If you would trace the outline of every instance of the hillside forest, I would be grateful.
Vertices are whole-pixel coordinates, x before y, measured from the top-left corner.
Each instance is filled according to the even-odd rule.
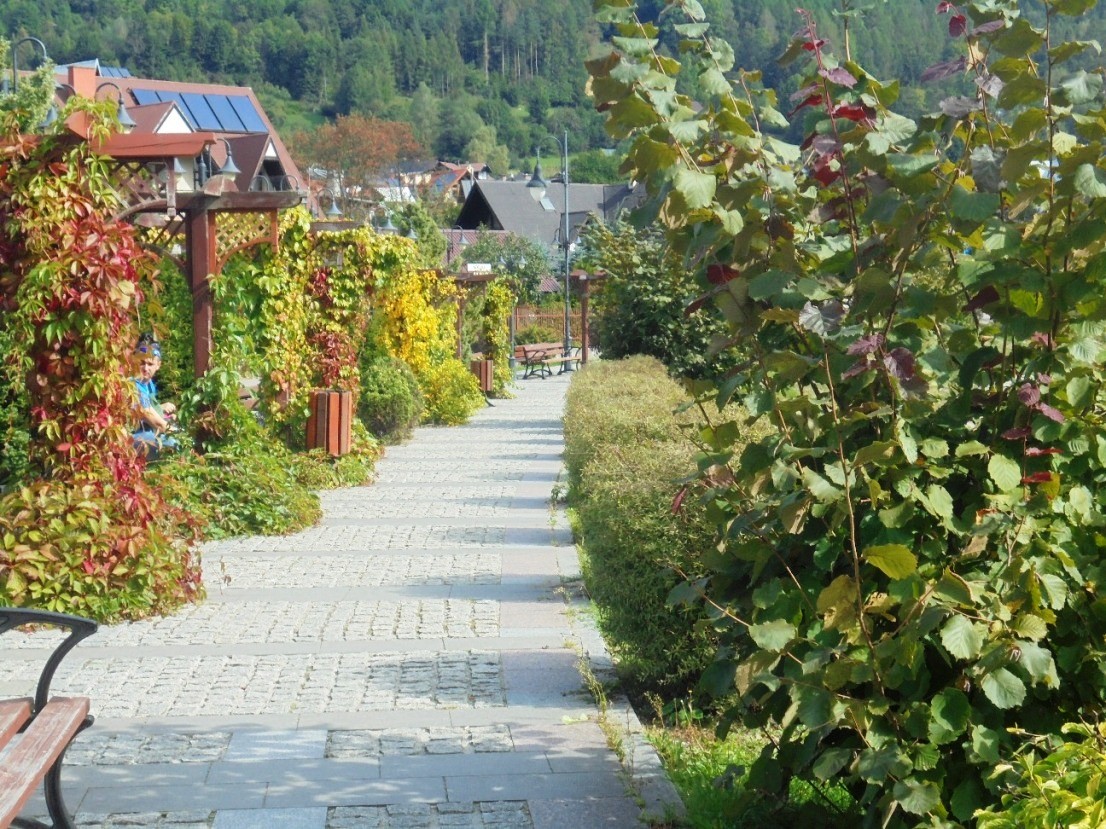
[[[600,118],[587,99],[584,60],[595,53],[605,33],[595,21],[587,0],[247,0],[0,0],[0,18],[11,35],[42,38],[53,61],[60,63],[94,58],[142,76],[180,80],[226,82],[254,87],[278,129],[289,135],[348,113],[407,123],[427,154],[448,160],[495,158],[522,167],[539,144],[547,154],[554,151],[551,137],[569,128],[574,152],[609,146]],[[847,25],[854,58],[879,77],[900,79],[906,115],[936,106],[938,93],[919,81],[926,67],[951,57],[947,17],[935,13],[935,0],[700,0],[714,31],[734,46],[737,67],[763,70],[766,84],[780,91],[782,110],[797,83],[789,68],[776,63],[799,23],[796,6],[811,10],[831,47],[843,50]],[[1065,39],[1085,39],[1101,28],[1106,11],[1101,6],[1064,25]],[[641,9],[645,16],[661,14],[665,0],[646,0]],[[1041,16],[1041,4],[1028,0],[1022,6],[1029,17]]]

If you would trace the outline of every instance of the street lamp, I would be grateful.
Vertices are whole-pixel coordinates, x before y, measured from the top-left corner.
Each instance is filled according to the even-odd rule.
[[[123,129],[128,132],[137,125],[125,107],[124,97],[122,89],[115,83],[111,81],[104,81],[97,85],[96,92],[105,87],[114,87],[118,94],[118,101],[116,113],[116,118]]]
[[[316,198],[316,203],[319,196],[329,196],[330,202],[325,214],[328,219],[333,221],[342,216],[342,212],[338,204],[338,198],[337,193],[329,186],[325,186],[318,194]]]
[[[562,160],[561,179],[563,187],[563,226],[561,230],[561,245],[563,249],[564,283],[564,331],[563,356],[568,357],[571,350],[571,338],[570,315],[571,308],[570,293],[570,253],[569,178],[568,132],[566,128],[563,135],[563,145],[558,148],[562,151]],[[549,183],[541,175],[540,161],[535,150],[536,161],[532,177],[527,186],[535,201],[540,202],[545,195]],[[565,362],[566,371],[570,364]]]
[[[25,43],[34,43],[42,50],[42,63],[48,62],[49,58],[45,44],[39,39],[35,37],[25,37],[11,44],[12,78],[12,88],[13,92],[18,90],[19,75],[18,62],[18,52],[19,46]]]
[[[231,145],[228,139],[221,137],[216,137],[216,141],[221,141],[226,147],[226,159],[223,165],[215,173],[215,163],[211,156],[209,147],[205,147],[198,158],[196,164],[195,177],[197,185],[202,188],[212,179],[222,179],[229,183],[235,183],[237,177],[241,172],[234,161]]]

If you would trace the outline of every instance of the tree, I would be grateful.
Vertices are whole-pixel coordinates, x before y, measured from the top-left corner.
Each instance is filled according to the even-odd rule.
[[[749,769],[748,788],[785,798],[793,778],[846,791],[855,799],[849,825],[958,827],[1020,781],[1009,773],[1016,757],[1056,749],[1076,722],[1099,723],[1106,712],[1106,622],[1098,587],[1106,576],[1099,529],[1106,521],[1106,431],[1100,414],[1106,406],[1106,223],[1102,78],[1073,62],[1098,51],[1098,43],[1062,41],[1059,20],[1087,13],[1094,0],[1029,4],[1006,0],[936,4],[959,57],[927,67],[926,78],[951,92],[935,112],[915,121],[896,111],[899,84],[869,75],[809,13],[784,59],[801,67],[801,85],[789,108],[806,119],[800,144],[779,140],[788,123],[757,72],[733,71],[734,48],[713,38],[696,1],[670,3],[663,21],[682,40],[679,62],[643,46],[658,34],[625,0],[599,0],[598,10],[617,36],[608,53],[589,63],[592,92],[613,136],[631,141],[625,166],[650,196],[638,219],[662,223],[675,250],[698,268],[703,292],[690,307],[713,304],[727,321],[727,334],[711,350],[733,349],[739,361],[726,380],[703,387],[702,404],[741,402],[748,414],[703,429],[697,491],[718,525],[717,542],[670,599],[708,603],[724,640],[703,684],[727,706],[721,726],[771,727],[772,741]],[[754,424],[772,428],[739,450],[736,437]],[[677,92],[684,73],[697,79],[702,101]],[[970,94],[953,84],[966,72]]]
[[[548,273],[550,268],[549,251],[544,245],[513,233],[500,234],[481,231],[477,233],[476,241],[464,248],[461,259],[466,263],[485,263],[505,275],[519,301],[523,303],[535,302],[541,278]]]
[[[408,124],[355,115],[337,117],[336,121],[309,132],[295,133],[290,142],[301,168],[322,170],[340,180],[341,197],[347,197],[351,187],[364,187],[390,170],[400,161],[417,158],[422,151]]]
[[[476,130],[465,147],[463,157],[468,160],[482,161],[488,165],[492,174],[496,176],[502,176],[507,173],[509,166],[509,153],[506,147],[498,143],[495,128],[485,125]]]

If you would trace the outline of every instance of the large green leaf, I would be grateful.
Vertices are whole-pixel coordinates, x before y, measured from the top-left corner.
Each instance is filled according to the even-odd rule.
[[[893,792],[895,798],[905,811],[918,815],[928,815],[940,803],[941,793],[936,784],[928,781],[920,781],[913,778],[907,778],[896,783]]]
[[[980,222],[994,215],[1000,206],[1000,196],[996,193],[984,193],[967,191],[959,185],[952,187],[950,202],[950,212],[953,217],[967,221]]]
[[[899,579],[907,577],[917,570],[917,557],[906,546],[899,544],[887,544],[867,547],[863,551],[863,558],[870,564],[880,570],[892,579]]]
[[[795,626],[784,620],[774,620],[766,623],[750,625],[749,634],[758,647],[768,651],[781,652],[795,639],[797,632]]]
[[[1077,168],[1074,178],[1075,187],[1080,193],[1089,198],[1100,198],[1106,196],[1106,174],[1095,165],[1084,163]]]
[[[980,683],[982,689],[987,698],[997,707],[1001,709],[1007,709],[1019,706],[1024,700],[1026,693],[1024,682],[1014,674],[1005,668],[1000,668],[984,676]]]
[[[971,709],[967,696],[957,688],[947,688],[935,697],[931,705],[931,718],[928,729],[930,740],[938,745],[948,743],[965,732],[969,721]]]
[[[983,632],[975,624],[965,617],[959,614],[954,614],[944,626],[941,631],[941,641],[950,654],[959,659],[968,660],[977,658],[981,651],[984,640]]]
[[[988,474],[1000,491],[1007,492],[1014,490],[1021,484],[1022,475],[1020,466],[1013,460],[1005,456],[996,454],[992,456],[988,463]]]
[[[680,169],[676,174],[674,181],[675,188],[683,197],[689,209],[698,209],[710,206],[714,198],[717,182],[714,175],[685,167]]]

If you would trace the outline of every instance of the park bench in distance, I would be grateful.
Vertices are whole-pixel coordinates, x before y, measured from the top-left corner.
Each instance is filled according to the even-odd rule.
[[[535,376],[546,377],[551,375],[553,366],[557,365],[561,367],[559,373],[572,370],[572,364],[580,362],[580,347],[573,347],[566,356],[562,343],[535,343],[518,345],[515,349],[515,358],[517,362],[522,364],[524,368],[523,379]]]
[[[49,698],[49,687],[55,672],[65,656],[78,642],[94,633],[98,626],[91,620],[54,612],[0,607],[0,634],[25,625],[46,625],[66,628],[70,633],[54,650],[41,672],[33,699],[0,700],[0,750],[8,749],[0,765],[0,829],[8,829],[41,783],[53,829],[74,829],[74,825],[66,809],[60,789],[62,760],[69,745],[78,733],[92,724],[88,697]],[[19,820],[21,826],[36,826],[31,821]]]

